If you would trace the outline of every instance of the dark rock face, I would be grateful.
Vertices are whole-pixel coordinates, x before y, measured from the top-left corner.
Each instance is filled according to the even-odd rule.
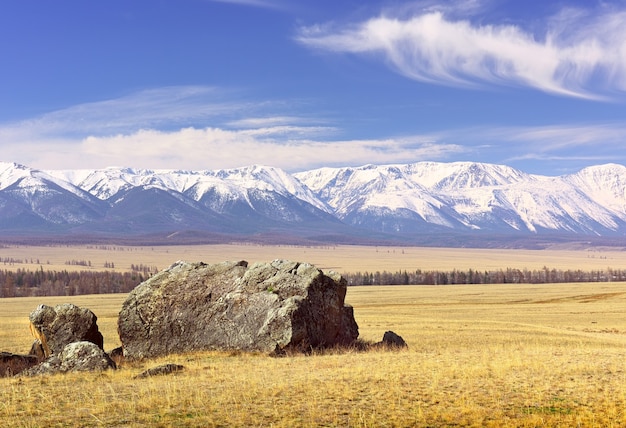
[[[31,331],[35,338],[40,341],[46,357],[59,353],[69,344],[74,342],[85,341],[91,342],[103,349],[103,338],[99,330],[96,322],[97,318],[94,313],[87,309],[78,307],[72,304],[62,304],[54,307],[43,305],[39,305],[29,316],[31,324]]]
[[[0,352],[0,377],[10,377],[38,364],[39,360],[36,356],[15,354],[7,352]]]
[[[122,364],[124,360],[123,353],[123,349],[120,345],[120,347],[115,348],[108,353],[109,357],[118,365]]]
[[[383,340],[376,345],[388,348],[407,348],[408,346],[402,337],[392,331],[386,331],[383,336]]]
[[[29,355],[34,356],[37,358],[39,362],[40,362],[46,359],[45,350],[40,340],[36,339],[33,343],[29,352]]]
[[[310,264],[279,260],[268,263],[259,263],[248,268],[246,261],[211,264],[178,262],[136,287],[124,303],[118,319],[118,329],[126,358],[142,358],[203,349],[233,349],[269,352],[286,349],[305,349],[351,344],[358,336],[358,327],[354,319],[351,307],[344,305],[346,282],[340,275],[333,273],[327,275]]]
[[[71,343],[65,346],[61,352],[53,355],[42,363],[21,373],[27,376],[83,371],[99,371],[109,369],[115,369],[116,365],[102,349],[94,343],[86,341],[80,341]]]

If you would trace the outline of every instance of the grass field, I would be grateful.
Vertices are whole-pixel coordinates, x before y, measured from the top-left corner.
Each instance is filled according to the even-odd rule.
[[[268,261],[280,258],[311,263],[323,269],[332,269],[339,272],[385,271],[394,272],[401,270],[494,270],[510,268],[535,270],[544,268],[559,269],[603,270],[609,267],[615,269],[626,269],[626,251],[619,249],[557,250],[477,249],[406,247],[335,246],[317,247],[263,245],[240,245],[163,246],[145,247],[100,246],[0,246],[0,261],[13,258],[25,263],[0,263],[0,269],[39,269],[41,265],[46,270],[86,270],[85,266],[65,264],[73,260],[91,262],[91,270],[103,270],[106,263],[113,263],[116,271],[130,271],[131,264],[155,267],[160,270],[179,260],[216,263],[228,260],[246,260],[251,263],[259,261]]]
[[[317,355],[273,358],[258,354],[206,352],[125,364],[117,371],[44,377],[0,379],[0,426],[24,427],[75,426],[197,426],[216,427],[239,426],[312,426],[407,427],[411,426],[626,427],[626,283],[588,283],[584,284],[369,287],[349,287],[346,301],[353,304],[362,339],[377,341],[388,328],[403,336],[410,347],[406,351],[330,352]],[[69,298],[0,299],[0,349],[25,353],[31,344],[26,317],[38,303],[56,304]],[[124,295],[71,297],[72,303],[91,308],[98,315],[107,351],[118,346],[115,323]],[[175,375],[133,380],[141,370],[168,362],[183,364],[187,369]]]

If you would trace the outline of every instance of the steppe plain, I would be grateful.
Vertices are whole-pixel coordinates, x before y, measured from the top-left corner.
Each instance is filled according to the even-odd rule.
[[[353,307],[363,341],[378,341],[386,329],[395,331],[406,339],[410,349],[399,351],[376,351],[336,350],[277,358],[237,352],[204,352],[122,364],[118,371],[30,378],[0,378],[0,426],[354,426],[358,427],[461,426],[575,426],[626,427],[626,282],[599,283],[349,287],[346,299]],[[128,270],[132,262],[163,268],[180,259],[212,263],[227,260],[265,261],[280,258],[304,261],[341,272],[426,269],[540,269],[545,266],[558,269],[626,269],[626,252],[613,249],[575,250],[484,250],[394,247],[313,247],[229,245],[193,247],[0,247],[0,257],[39,258],[44,269],[67,269],[66,260],[91,260],[93,269],[102,269],[100,263],[114,262],[116,269]],[[0,350],[25,353],[31,345],[26,315],[40,303],[54,304],[68,301],[95,311],[107,351],[119,345],[116,330],[117,314],[126,295],[0,299]],[[144,369],[168,362],[183,364],[187,369],[175,375],[133,380]],[[10,268],[39,268],[27,264]]]
[[[354,246],[346,245],[312,246],[237,244],[219,244],[221,245],[161,246],[74,245],[46,246],[0,245],[0,269],[39,269],[41,265],[46,270],[86,270],[85,266],[70,263],[74,261],[91,262],[90,270],[103,270],[106,264],[113,263],[116,271],[129,271],[132,264],[154,267],[160,270],[179,260],[194,262],[216,263],[228,260],[233,261],[245,260],[251,263],[276,259],[285,259],[311,263],[324,270],[331,269],[341,273],[365,271],[432,270],[451,270],[455,269],[494,270],[510,268],[523,269],[572,269],[593,270],[610,268],[617,269],[626,269],[626,252],[625,248],[597,247],[586,249],[561,249],[557,247],[543,250],[416,247]],[[6,259],[21,259],[24,263],[1,263]]]

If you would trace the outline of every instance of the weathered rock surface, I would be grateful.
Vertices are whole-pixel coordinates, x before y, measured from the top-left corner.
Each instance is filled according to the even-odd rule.
[[[30,355],[12,354],[14,353],[4,352],[0,352],[0,377],[10,377],[38,364],[39,360],[36,356]]]
[[[29,317],[31,324],[31,332],[40,342],[42,346],[46,357],[59,353],[69,344],[74,342],[85,341],[91,342],[103,349],[103,337],[98,328],[97,323],[97,318],[93,312],[88,309],[79,307],[68,303],[52,307],[45,305],[39,305],[35,310],[30,313]]]
[[[345,305],[346,282],[340,275],[333,273],[326,274],[309,264],[275,259],[272,263],[260,263],[249,267],[245,261],[214,264],[178,262],[136,287],[124,303],[118,319],[118,329],[125,357],[142,358],[203,349],[232,349],[271,352],[287,349],[305,349],[351,344],[358,336],[358,329],[351,307]]]
[[[116,365],[102,349],[94,343],[86,341],[80,341],[71,343],[65,346],[61,352],[53,355],[43,362],[23,372],[22,375],[31,376],[35,375],[61,373],[83,371],[100,371],[108,369],[115,369]]]

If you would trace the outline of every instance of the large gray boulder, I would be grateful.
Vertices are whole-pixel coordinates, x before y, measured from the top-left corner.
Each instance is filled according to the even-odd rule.
[[[62,351],[70,343],[82,341],[91,342],[103,349],[103,337],[97,325],[97,318],[91,310],[67,303],[52,307],[41,304],[29,316],[31,332],[41,344],[46,358]]]
[[[336,273],[325,273],[309,264],[275,259],[272,263],[260,263],[249,267],[246,261],[213,264],[178,262],[139,285],[130,293],[119,314],[118,329],[125,358],[142,358],[196,350],[219,349],[271,352],[289,349],[301,350],[351,344],[358,336],[358,328],[350,306],[345,305],[346,281]]]

